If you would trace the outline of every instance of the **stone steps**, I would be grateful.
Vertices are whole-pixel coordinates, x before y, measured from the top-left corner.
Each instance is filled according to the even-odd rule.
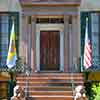
[[[76,85],[80,85],[84,84],[84,75],[81,73],[33,73],[29,76],[24,75],[26,74],[18,74],[16,78],[17,84],[18,85],[23,86],[21,87],[25,88],[25,92],[28,92],[29,96],[33,98],[35,100],[66,100],[64,99],[69,100],[73,100],[74,91],[73,93],[73,91]]]

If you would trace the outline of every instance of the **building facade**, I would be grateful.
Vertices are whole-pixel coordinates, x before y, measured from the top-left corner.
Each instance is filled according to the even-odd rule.
[[[2,0],[4,1],[0,1],[0,33],[1,31],[0,38],[1,36],[0,43],[0,63],[1,67],[5,67],[6,65],[6,59],[8,51],[10,37],[10,33],[12,24],[12,17],[16,18],[15,19],[15,27],[16,39],[17,55],[23,59],[25,60],[25,62],[31,70],[31,77],[27,76],[26,78],[33,79],[27,84],[32,85],[33,83],[33,87],[28,87],[30,96],[42,97],[46,95],[51,97],[52,100],[53,100],[52,94],[53,96],[57,95],[60,95],[59,100],[60,100],[62,96],[63,98],[62,100],[68,99],[71,100],[73,99],[73,93],[72,93],[74,88],[72,82],[73,81],[74,81],[74,85],[83,84],[85,80],[84,74],[80,73],[82,64],[82,60],[84,45],[84,34],[85,26],[84,22],[86,17],[88,17],[91,19],[90,22],[89,32],[91,33],[92,44],[94,44],[92,47],[93,51],[94,64],[98,64],[96,62],[97,56],[99,56],[100,52],[100,47],[99,40],[100,42],[99,23],[99,1],[92,2],[89,0]],[[70,82],[72,88],[71,93],[69,98],[67,94],[68,91],[65,91],[65,95],[62,94],[64,94],[64,90],[62,86],[61,88],[63,92],[61,92],[57,94],[53,93],[58,89],[60,92],[59,88],[59,83],[63,83],[63,86],[65,82],[68,85]],[[18,74],[17,79],[16,77],[17,84],[21,85],[25,88],[26,83],[22,81],[26,76],[25,72],[24,74]],[[44,93],[44,88],[42,90],[40,86],[40,91],[35,91],[39,87],[39,82],[42,83],[48,82],[47,83],[45,88],[49,91],[48,94]],[[53,85],[53,86],[57,83],[56,88],[52,87],[49,87],[49,85]],[[34,81],[38,84],[37,88],[34,88],[36,84],[34,84]],[[34,91],[36,92],[35,93],[39,92],[41,95],[38,94],[34,94]],[[47,100],[47,98],[43,98],[43,100]],[[34,80],[34,78],[35,77],[38,81]],[[47,80],[42,80],[42,78],[45,79],[49,79]],[[51,91],[48,89],[50,89],[54,92],[49,92]],[[55,79],[56,77],[58,80],[57,79],[55,83]],[[44,85],[45,84],[40,85],[43,87]],[[92,75],[90,75],[90,80]],[[63,97],[66,95],[67,95],[67,97]],[[57,96],[54,97],[58,99]],[[33,88],[32,90],[29,88]],[[97,45],[95,45],[96,42]],[[9,79],[9,74],[8,77]]]
[[[79,30],[79,13],[78,9],[80,4],[80,1],[75,1],[77,2],[71,1],[58,1],[60,2],[54,1],[43,1],[37,2],[33,1],[22,1],[24,0],[21,1],[22,9],[22,26],[23,30],[22,31],[22,35],[24,35],[24,37],[22,36],[21,40],[23,51],[21,48],[22,53],[21,54],[26,60],[26,61],[30,67],[31,66],[34,71],[46,71],[44,70],[52,71],[56,71],[54,70],[66,72],[76,71],[74,70],[78,71],[78,68],[75,68],[80,56],[80,49]],[[54,36],[54,40],[53,38]],[[46,39],[47,37],[47,41]],[[51,67],[52,65],[52,69]]]

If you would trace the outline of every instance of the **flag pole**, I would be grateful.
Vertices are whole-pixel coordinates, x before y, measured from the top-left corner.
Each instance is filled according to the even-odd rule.
[[[81,73],[83,70],[83,60],[84,60],[82,55],[81,58]]]
[[[85,69],[87,70],[90,66],[91,68],[92,62],[92,49],[89,35],[88,26],[88,18],[86,16],[86,26],[85,33],[85,37],[84,50],[84,61],[83,59],[84,63],[83,64]]]
[[[7,58],[7,62],[6,63],[8,68],[10,69],[16,65],[17,55],[16,54],[16,50],[15,37],[15,28],[14,23],[15,17],[12,16],[11,19],[12,23],[10,24],[12,24],[10,36],[10,40],[8,52]]]
[[[13,23],[15,20],[15,16],[14,17],[13,15],[11,19]]]
[[[11,81],[15,80],[14,79],[14,74],[10,69],[10,73],[9,71]],[[14,16],[11,17],[12,25],[14,24],[15,18]],[[12,34],[11,32],[10,35]]]

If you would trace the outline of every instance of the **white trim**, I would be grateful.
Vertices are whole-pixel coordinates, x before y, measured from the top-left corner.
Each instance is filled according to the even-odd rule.
[[[72,24],[69,24],[69,49],[70,49],[69,53],[70,57],[70,61],[69,68],[70,68],[69,71],[72,71],[73,61],[72,63],[73,59],[72,55],[73,57],[72,52],[73,54],[72,49]]]
[[[40,31],[43,30],[43,31],[46,30],[44,31],[49,30],[53,30],[60,31],[60,71],[63,71],[64,69],[64,24],[36,24],[36,61],[37,71],[40,71]]]
[[[64,32],[60,32],[60,71],[64,71]]]
[[[36,65],[37,69],[35,70],[39,71],[40,69],[40,33],[36,33]]]
[[[56,97],[63,98],[73,98],[73,96],[68,96],[56,95],[49,95],[51,96],[43,95],[38,95],[40,96],[36,95],[31,97],[42,97],[40,98],[44,97],[48,97],[53,98],[55,97],[55,100],[56,100]],[[56,92],[57,92],[57,91],[56,90]]]
[[[64,30],[64,24],[36,24],[36,33],[40,33],[40,30],[57,30],[61,32],[65,31]]]

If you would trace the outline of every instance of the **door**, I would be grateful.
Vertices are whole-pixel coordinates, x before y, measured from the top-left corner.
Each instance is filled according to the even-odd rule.
[[[58,31],[40,31],[40,70],[45,71],[46,70],[51,71],[56,70],[60,70],[60,32]]]

